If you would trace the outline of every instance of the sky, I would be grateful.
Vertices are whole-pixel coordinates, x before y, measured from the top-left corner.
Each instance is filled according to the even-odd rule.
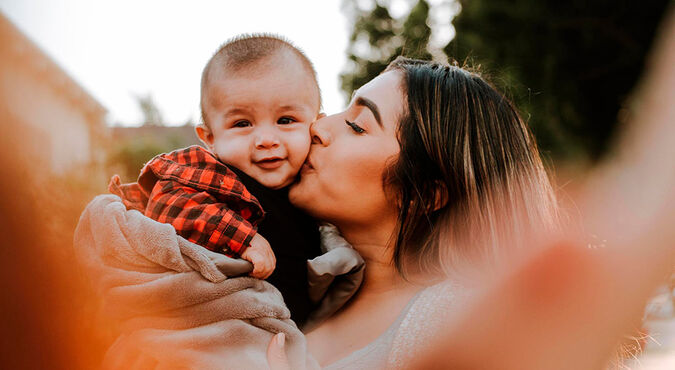
[[[144,0],[0,0],[0,10],[8,18],[76,81],[108,110],[108,124],[125,125],[141,124],[142,115],[135,97],[151,94],[168,125],[180,125],[188,121],[199,122],[199,85],[202,68],[219,45],[237,34],[251,32],[271,32],[287,37],[303,50],[316,67],[324,103],[324,111],[330,114],[341,110],[346,102],[339,86],[339,74],[346,66],[346,50],[351,29],[349,21],[340,9],[342,0],[220,0],[166,1]],[[392,16],[407,14],[409,0],[390,0]],[[368,1],[360,1],[367,7]]]
[[[182,124],[189,120],[195,121],[199,116],[199,85],[202,68],[216,49],[227,39],[244,32],[273,32],[287,37],[303,50],[315,64],[323,94],[325,111],[338,111],[345,103],[339,89],[338,75],[345,64],[345,52],[349,35],[349,24],[340,10],[340,1],[285,0],[281,1],[132,1],[68,0],[64,1],[42,0],[0,0],[0,10],[22,31],[108,110],[108,122],[114,124],[133,125],[142,122],[142,115],[134,96],[151,94],[168,124]]]

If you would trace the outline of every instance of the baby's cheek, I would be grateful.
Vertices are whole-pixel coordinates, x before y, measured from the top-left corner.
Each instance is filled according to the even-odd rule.
[[[309,127],[305,130],[297,130],[297,132],[289,133],[290,134],[287,142],[288,150],[289,161],[295,169],[299,169],[304,162],[309,152],[311,144],[311,141],[309,133]]]
[[[216,155],[223,163],[240,168],[245,165],[250,161],[250,151],[247,145],[240,140],[233,140],[224,140],[216,141],[215,146]]]

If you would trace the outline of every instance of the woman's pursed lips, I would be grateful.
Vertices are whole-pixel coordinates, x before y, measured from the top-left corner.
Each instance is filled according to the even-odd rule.
[[[301,169],[301,173],[303,173],[314,170],[314,168],[311,161],[309,157],[307,157]]]

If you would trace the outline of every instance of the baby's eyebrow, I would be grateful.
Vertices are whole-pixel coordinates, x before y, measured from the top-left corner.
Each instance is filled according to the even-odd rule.
[[[302,107],[297,105],[295,105],[289,104],[291,105],[286,105],[280,106],[278,110],[281,111],[287,111],[291,110],[296,111],[302,110]]]
[[[234,108],[227,110],[224,114],[225,116],[234,115],[243,115],[248,113],[248,110],[240,108]]]

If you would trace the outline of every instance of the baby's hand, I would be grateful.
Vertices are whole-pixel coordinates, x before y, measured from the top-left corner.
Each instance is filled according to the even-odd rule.
[[[270,245],[266,239],[259,234],[256,233],[249,245],[241,255],[241,258],[252,263],[254,267],[253,271],[249,275],[256,278],[265,279],[269,277],[275,269],[276,259]]]

